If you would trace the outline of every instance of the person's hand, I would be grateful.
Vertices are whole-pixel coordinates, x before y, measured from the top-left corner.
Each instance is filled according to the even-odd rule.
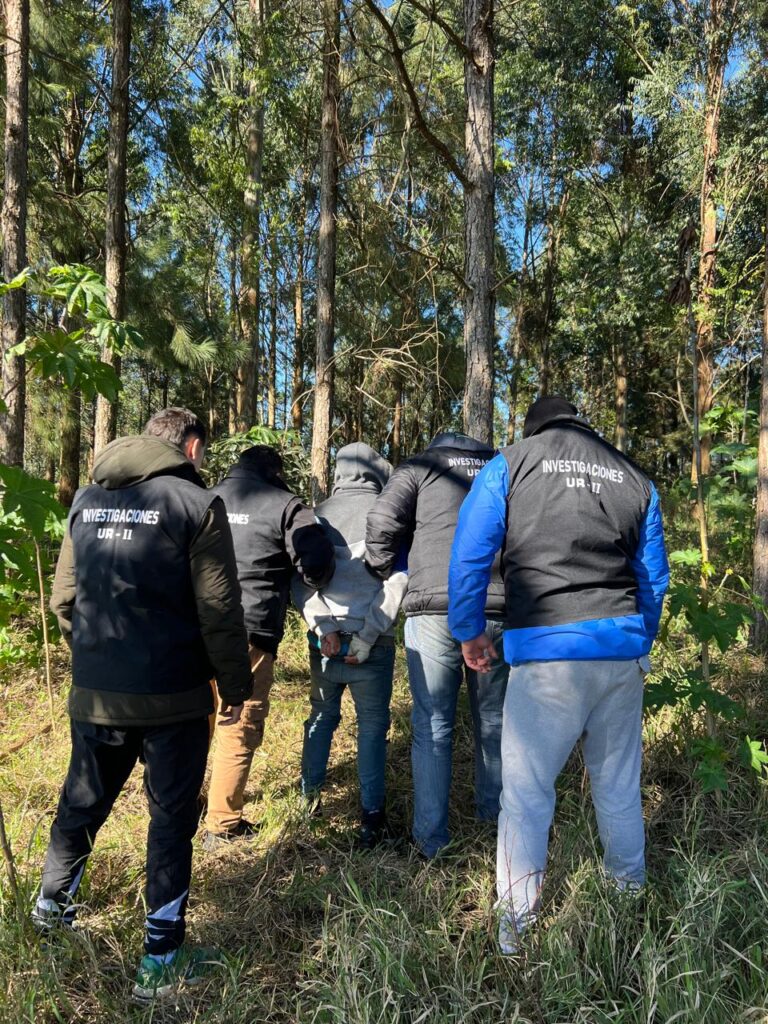
[[[339,654],[341,647],[339,633],[336,631],[327,634],[322,637],[320,646],[321,654],[325,657],[332,657]]]
[[[360,664],[366,661],[369,655],[372,645],[361,640],[358,635],[354,635],[350,641],[348,654],[344,658],[345,663],[350,664]]]
[[[492,660],[498,660],[498,655],[494,645],[485,632],[481,634],[473,640],[462,642],[462,652],[466,663],[469,668],[479,673],[484,674],[490,672]]]
[[[227,704],[222,700],[217,720],[217,726],[229,726],[236,725],[239,721],[242,715],[243,707],[242,703],[233,706]]]

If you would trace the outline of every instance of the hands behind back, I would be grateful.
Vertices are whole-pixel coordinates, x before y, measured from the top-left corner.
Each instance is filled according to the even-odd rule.
[[[486,633],[482,633],[473,640],[462,642],[462,652],[466,663],[469,668],[482,674],[490,672],[492,660],[498,660],[498,655],[494,645]]]
[[[346,664],[360,664],[366,661],[370,653],[372,645],[361,640],[358,635],[354,635],[350,641],[348,654],[344,658]]]

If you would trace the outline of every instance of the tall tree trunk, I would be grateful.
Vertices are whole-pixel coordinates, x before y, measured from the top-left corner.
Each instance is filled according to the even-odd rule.
[[[753,591],[768,607],[768,205],[767,201],[764,237],[765,250],[764,259],[762,346],[761,381],[758,456],[758,474],[755,537],[753,560]],[[768,650],[768,618],[763,614],[757,613],[753,632],[755,646],[762,651]],[[768,186],[768,174],[766,180]]]
[[[311,458],[312,495],[315,505],[329,494],[329,468],[334,389],[334,348],[336,257],[336,221],[338,170],[338,129],[340,14],[340,0],[323,0],[324,43],[323,48],[323,85],[321,131],[321,178],[318,253],[315,388]]]
[[[273,230],[270,240],[270,310],[269,372],[268,387],[268,426],[273,429],[276,425],[277,379],[278,294],[277,249],[275,235]]]
[[[729,47],[728,38],[730,29],[724,22],[726,0],[712,0],[704,35],[709,43],[706,67],[704,110],[703,166],[700,196],[700,253],[698,273],[698,304],[695,357],[698,365],[698,409],[700,420],[712,409],[715,362],[713,317],[717,262],[717,206],[716,195],[721,99]],[[701,437],[701,474],[706,477],[710,470],[711,435],[704,433]],[[694,460],[692,478],[696,479],[696,460]]]
[[[81,394],[79,390],[65,391],[61,425],[61,442],[59,472],[58,499],[64,507],[70,507],[79,486],[81,441]]]
[[[464,335],[466,362],[466,377],[463,415],[465,432],[490,444],[493,439],[493,367],[495,324],[494,215],[494,95],[493,0],[464,0],[465,42],[468,52],[465,62],[465,87],[467,106],[465,133],[466,175],[468,182],[464,192],[465,232],[465,258]]]
[[[293,359],[291,416],[293,429],[300,434],[303,428],[303,418],[302,393],[304,389],[303,368],[304,355],[303,350],[304,315],[303,292],[303,274],[304,268],[303,253],[300,249],[300,254],[297,265],[297,275],[294,288],[294,336]]]
[[[238,254],[237,243],[234,237],[230,235],[229,266],[229,279],[228,283],[229,291],[230,327],[235,345],[241,341],[242,336],[237,278],[238,267],[237,262]],[[238,372],[227,373],[227,419],[229,434],[235,433],[238,429],[237,408],[238,382]]]
[[[627,388],[628,390],[626,359],[626,347],[625,338],[620,336],[615,346],[614,359],[615,403],[615,423],[614,444],[619,451],[626,452],[627,440]]]
[[[260,371],[260,257],[259,244],[264,138],[264,96],[261,75],[252,76],[249,88],[251,107],[246,146],[247,182],[244,197],[244,215],[241,270],[242,284],[240,311],[243,337],[247,351],[239,372],[236,385],[237,425],[239,430],[246,430],[258,420],[258,394]],[[250,0],[250,9],[256,30],[257,66],[262,67],[264,59],[265,0]]]
[[[401,460],[402,454],[402,425],[403,403],[403,393],[404,389],[402,377],[398,373],[395,379],[395,386],[396,398],[393,419],[392,438],[390,456],[389,460],[393,466],[397,466]]]
[[[131,30],[131,0],[113,0],[112,47],[112,80],[109,125],[105,251],[106,261],[105,272],[108,308],[111,318],[122,321],[125,317],[126,217],[125,218],[127,162]],[[94,454],[116,437],[118,402],[109,402],[102,396],[98,396],[94,432]],[[112,365],[119,376],[121,368],[120,357],[104,347],[101,357],[103,361]]]
[[[5,0],[5,71],[6,83],[4,149],[4,188],[0,226],[2,234],[2,270],[4,281],[10,281],[26,267],[28,115],[29,9],[29,0]],[[26,289],[9,291],[3,298],[0,358],[2,362],[2,395],[7,410],[0,418],[0,456],[9,464],[23,466],[24,450],[26,392],[25,387],[25,362],[23,357],[8,355],[9,350],[23,341],[26,333]]]
[[[296,230],[296,275],[294,285],[294,335],[291,398],[291,416],[293,429],[300,434],[303,428],[303,409],[302,398],[304,390],[304,291],[306,224],[309,201],[310,179],[309,171],[306,160],[302,169],[301,190],[301,199]],[[309,136],[309,125],[307,125],[306,142]]]
[[[65,394],[61,425],[59,499],[65,506],[69,506],[79,485],[82,431],[81,426],[81,395],[78,390]],[[66,192],[73,206],[84,190],[84,177],[80,158],[84,139],[84,111],[77,95],[71,90],[64,119],[59,170],[63,179]],[[63,262],[84,263],[87,257],[85,243],[81,235],[76,235],[71,247],[56,255]],[[65,331],[70,331],[73,327],[65,311],[60,324]]]

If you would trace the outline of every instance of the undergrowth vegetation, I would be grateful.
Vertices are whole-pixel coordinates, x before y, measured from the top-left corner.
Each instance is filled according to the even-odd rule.
[[[20,914],[4,882],[0,899],[0,1020],[11,1022],[167,1022],[369,1024],[436,1022],[530,1022],[534,1024],[672,1024],[730,1024],[768,1021],[768,803],[762,779],[733,760],[727,793],[704,793],[688,748],[700,729],[691,709],[667,708],[647,717],[643,788],[648,832],[649,884],[640,899],[621,896],[604,882],[584,767],[576,753],[562,776],[540,924],[526,940],[522,957],[508,960],[497,953],[493,912],[494,828],[472,820],[472,749],[467,707],[463,706],[457,740],[452,825],[454,842],[443,859],[425,865],[406,843],[410,817],[409,698],[402,661],[398,665],[388,769],[389,807],[398,839],[369,855],[353,850],[357,802],[353,715],[346,697],[321,817],[308,817],[297,795],[297,782],[307,688],[303,638],[296,620],[283,647],[265,743],[256,758],[245,814],[264,823],[258,839],[248,846],[205,855],[196,844],[189,938],[223,950],[226,965],[211,983],[171,1005],[142,1010],[129,1004],[130,982],[141,947],[143,869],[146,817],[138,769],[101,834],[82,892],[80,930],[50,948],[42,948],[25,920],[38,883],[46,839],[69,751],[64,707],[66,659],[57,657],[57,729],[36,738],[0,762],[0,786],[20,884]],[[742,730],[765,736],[762,665],[737,651],[726,662],[730,691],[746,712],[739,724],[724,724],[719,738],[725,750],[739,743]],[[48,720],[40,680],[23,672],[3,688],[4,741],[35,734]]]

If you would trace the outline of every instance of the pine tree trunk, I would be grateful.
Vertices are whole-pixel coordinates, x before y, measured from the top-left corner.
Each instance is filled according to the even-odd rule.
[[[303,259],[300,259],[296,278],[294,294],[294,336],[291,415],[293,429],[300,434],[303,428],[303,410],[301,398],[304,389],[303,370],[303,342],[304,320],[303,297]]]
[[[303,412],[302,397],[304,390],[304,283],[305,261],[306,223],[308,203],[309,177],[305,167],[303,171],[302,192],[302,199],[297,227],[297,250],[296,273],[294,288],[294,340],[291,403],[291,415],[293,429],[300,434],[303,428]]]
[[[396,400],[394,409],[391,448],[389,461],[395,468],[401,460],[402,454],[402,425],[403,403],[403,394],[404,388],[401,376],[397,374],[395,381]]]
[[[10,281],[26,267],[28,115],[29,11],[29,0],[5,0],[5,74],[6,80],[4,150],[4,187],[0,228],[2,235],[2,271],[4,281]],[[25,385],[25,362],[23,357],[8,355],[9,350],[23,341],[26,333],[26,289],[9,291],[3,298],[2,313],[2,395],[7,410],[0,418],[0,457],[9,464],[23,466],[24,452],[26,394]]]
[[[469,54],[465,61],[465,86],[467,105],[465,136],[466,174],[468,185],[464,192],[465,230],[465,253],[464,276],[467,285],[464,300],[464,333],[466,364],[466,377],[464,401],[464,430],[471,436],[490,444],[493,439],[493,366],[495,325],[494,216],[494,103],[493,0],[464,0],[465,41]]]
[[[706,68],[703,147],[704,153],[700,205],[700,255],[698,273],[698,306],[695,356],[698,366],[698,409],[700,420],[712,409],[715,362],[713,316],[713,295],[716,282],[717,260],[717,203],[716,194],[721,98],[729,47],[724,40],[725,27],[723,21],[725,0],[712,0],[705,36],[709,39],[709,49]],[[704,433],[701,437],[701,474],[707,476],[710,470],[711,435]],[[696,480],[696,465],[694,460],[692,478]]]
[[[71,506],[76,492],[79,486],[81,439],[81,395],[78,390],[65,392],[61,424],[61,449],[59,471],[58,500],[67,508]]]
[[[105,273],[108,308],[111,318],[122,321],[125,317],[126,217],[125,218],[127,162],[131,30],[131,0],[113,0],[112,49],[112,80],[109,125],[105,251],[106,259]],[[118,401],[110,403],[104,396],[98,396],[94,432],[94,454],[116,437]],[[105,347],[100,355],[103,361],[112,365],[119,376],[121,368],[120,357]]]
[[[615,425],[614,444],[619,451],[626,452],[627,440],[627,391],[628,387],[626,361],[626,348],[623,336],[616,344],[614,362],[615,400]]]
[[[767,202],[764,238],[765,249],[764,262],[762,342],[760,407],[758,457],[758,472],[755,537],[753,559],[753,591],[768,606],[768,206]],[[763,614],[757,613],[753,633],[755,646],[762,651],[768,650],[768,618]]]
[[[268,426],[274,430],[276,424],[277,384],[277,352],[278,318],[278,282],[276,241],[273,231],[270,241],[270,309],[269,373],[268,386]]]
[[[321,176],[319,238],[318,245],[316,355],[315,366],[315,388],[311,458],[312,497],[314,505],[328,496],[330,487],[329,469],[334,390],[334,348],[336,257],[336,224],[338,157],[339,48],[340,44],[340,0],[323,0],[324,41],[323,48],[323,84],[321,134]]]
[[[250,81],[251,119],[247,130],[246,159],[248,177],[244,197],[244,219],[242,251],[240,312],[243,338],[246,345],[246,355],[238,373],[236,385],[237,426],[239,430],[246,430],[256,423],[258,418],[258,391],[260,380],[260,349],[259,338],[260,316],[260,258],[259,243],[264,137],[264,103],[263,84],[257,76]],[[265,22],[265,0],[250,0],[250,9],[257,33],[258,65],[263,65],[263,33]]]

